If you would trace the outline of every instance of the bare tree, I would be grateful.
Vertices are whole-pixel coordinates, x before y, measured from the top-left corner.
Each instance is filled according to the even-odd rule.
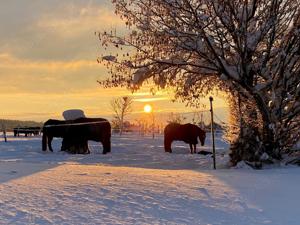
[[[178,113],[173,113],[173,112],[169,114],[168,117],[167,122],[170,123],[179,123],[179,124],[183,123],[186,119],[184,116]]]
[[[124,121],[125,117],[129,115],[132,111],[132,106],[133,100],[131,97],[125,96],[126,97],[121,97],[113,99],[111,102],[111,109],[113,110],[114,114],[114,118],[118,124],[120,131],[120,135],[122,135],[124,126]]]
[[[242,110],[248,110],[242,118],[235,117],[242,122],[238,124],[245,127],[239,135],[233,148],[232,156],[237,159],[232,163],[236,163],[240,160],[259,161],[281,159],[283,153],[287,152],[300,139],[300,7],[299,0],[270,0],[266,1],[248,0],[139,0],[113,0],[118,15],[123,18],[131,30],[129,34],[124,37],[117,36],[115,32],[109,32],[99,33],[99,38],[104,46],[112,45],[119,49],[128,50],[128,46],[137,50],[122,54],[105,56],[101,57],[112,70],[112,77],[100,84],[107,86],[126,85],[132,89],[138,88],[143,81],[150,78],[161,88],[171,86],[176,88],[176,96],[194,105],[198,105],[200,97],[217,88],[232,94],[233,98],[240,97],[240,103],[235,99],[234,107],[240,105]],[[253,143],[251,155],[241,149],[249,149],[247,141],[251,139]],[[261,124],[256,123],[261,120]]]

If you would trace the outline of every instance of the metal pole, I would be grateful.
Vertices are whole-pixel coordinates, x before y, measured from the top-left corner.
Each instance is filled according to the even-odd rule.
[[[216,168],[216,158],[215,143],[214,129],[214,125],[213,110],[213,106],[212,101],[213,103],[213,98],[211,95],[209,99],[210,100],[210,104],[211,120],[211,132],[212,136],[213,152],[213,166],[215,170]]]
[[[152,109],[152,118],[153,116],[152,120],[153,118],[152,125],[152,137],[154,140],[155,136],[155,122],[154,113]]]

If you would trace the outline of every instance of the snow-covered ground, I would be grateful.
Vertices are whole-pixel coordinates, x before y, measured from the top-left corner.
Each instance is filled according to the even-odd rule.
[[[191,155],[186,144],[179,142],[174,143],[173,154],[165,153],[163,149],[163,139],[160,135],[154,139],[135,135],[126,135],[122,137],[114,136],[112,140],[112,154],[101,155],[102,149],[98,143],[90,142],[91,155],[70,155],[58,151],[60,144],[60,139],[54,140],[54,147],[57,151],[53,153],[41,151],[41,138],[15,138],[9,137],[9,143],[0,142],[0,224],[206,224],[216,224],[240,225],[257,224],[296,225],[300,224],[300,211],[298,205],[298,195],[300,183],[300,169],[292,167],[286,168],[269,169],[257,171],[248,169],[226,169],[227,157],[225,153],[228,147],[222,140],[220,136],[217,136],[218,170],[212,170],[212,160],[210,156],[197,155]],[[209,149],[210,143],[209,137],[205,145],[204,149]]]

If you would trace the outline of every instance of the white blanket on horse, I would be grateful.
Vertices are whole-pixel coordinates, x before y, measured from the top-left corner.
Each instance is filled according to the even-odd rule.
[[[67,110],[63,112],[63,116],[65,120],[72,120],[84,117],[87,117],[84,115],[84,111],[79,109],[70,109],[72,110]]]

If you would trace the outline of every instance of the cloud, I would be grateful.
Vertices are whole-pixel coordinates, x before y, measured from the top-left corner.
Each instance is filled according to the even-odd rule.
[[[40,61],[45,60],[49,61],[54,60],[54,61],[86,59],[95,59],[100,52],[99,42],[94,32],[99,30],[108,29],[115,27],[119,30],[124,29],[121,20],[114,14],[110,1],[106,0],[97,0],[93,1],[81,0],[70,0],[62,1],[52,0],[38,1],[28,0],[25,4],[12,0],[12,3],[0,2],[0,27],[0,52],[8,53],[18,58]],[[7,16],[2,18],[1,13]],[[18,10],[21,5],[23,10]],[[10,11],[8,15],[5,10]]]
[[[87,115],[111,115],[109,103],[113,97],[126,96],[131,96],[131,92],[123,88],[107,89],[102,89],[96,81],[108,76],[106,68],[95,61],[103,51],[97,38],[94,34],[95,31],[108,30],[116,28],[119,34],[126,31],[123,23],[115,14],[110,0],[45,0],[41,1],[31,0],[22,1],[18,0],[0,1],[0,102],[2,115],[8,118],[31,119],[42,120],[51,118],[60,118],[61,112],[66,109],[81,108],[85,110]],[[135,99],[134,113],[142,111],[144,103],[152,101],[156,111],[172,112],[185,110],[179,102],[174,104],[169,101],[170,92],[157,92],[154,96],[149,93],[149,86],[132,95]]]
[[[102,7],[100,8],[89,5],[85,7],[73,7],[71,11],[69,6],[61,10],[62,11],[58,13],[58,17],[52,14],[53,13],[45,15],[37,22],[36,26],[40,29],[47,31],[53,31],[57,34],[65,38],[69,38],[71,37],[78,36],[82,33],[88,32],[93,33],[98,30],[109,29],[115,27],[123,27],[124,23],[120,18],[113,13],[111,9]],[[66,16],[66,11],[68,16]]]
[[[25,1],[11,0],[11,1],[0,1],[0,84],[1,86],[0,93],[46,93],[50,94],[74,92],[80,92],[81,90],[92,89],[99,87],[96,81],[108,76],[107,71],[104,67],[96,62],[98,55],[100,55],[99,42],[94,34],[95,30],[107,29],[112,26],[121,27],[121,21],[113,12],[112,5],[109,0],[47,0],[41,1],[29,0]]]
[[[170,100],[170,98],[168,97],[155,97],[151,98],[145,97],[147,98],[142,98],[134,99],[135,102],[144,102],[142,103],[148,102],[152,102],[161,101]]]
[[[103,65],[99,64],[98,64],[96,60],[82,60],[60,61],[41,61],[43,62],[29,60],[16,58],[9,54],[0,54],[0,66],[2,69],[5,68],[26,69],[39,69],[43,68],[44,69],[55,70],[55,71],[63,69],[64,70],[76,70],[82,67],[92,67],[96,66],[100,67]]]
[[[46,61],[40,62],[29,60],[25,60],[19,59],[7,54],[2,54],[0,57],[0,84],[1,86],[0,93],[45,93],[49,94],[54,93],[59,93],[74,92],[83,89],[99,87],[97,80],[106,76],[106,69],[101,65],[96,62],[96,60],[83,60],[61,61]]]

